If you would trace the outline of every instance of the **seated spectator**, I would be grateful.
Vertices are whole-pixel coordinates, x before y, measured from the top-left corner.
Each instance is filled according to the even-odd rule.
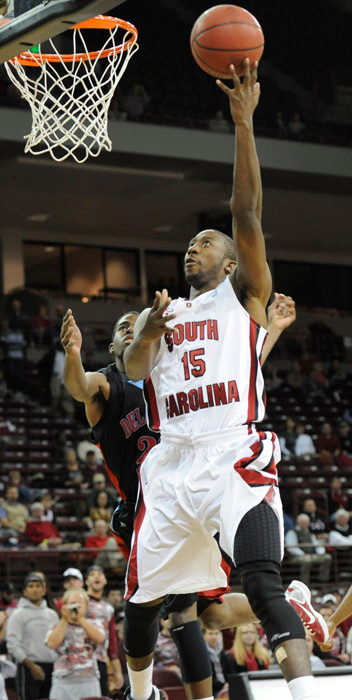
[[[30,508],[32,517],[27,523],[24,534],[30,544],[51,547],[59,546],[64,541],[54,523],[44,519],[44,506],[39,502],[34,502]]]
[[[327,531],[327,525],[324,521],[319,515],[317,511],[317,504],[313,498],[306,498],[303,504],[302,512],[309,516],[310,521],[309,530],[318,538],[316,539],[326,540],[330,537]]]
[[[106,523],[110,524],[113,509],[110,504],[110,500],[109,495],[107,491],[97,491],[95,498],[95,505],[91,509],[89,514],[90,518],[93,523],[98,519],[103,519]]]
[[[329,544],[338,547],[352,547],[352,523],[350,517],[350,513],[344,509],[340,508],[335,512],[335,516],[331,530],[329,534]]]
[[[230,133],[230,126],[229,121],[225,118],[222,110],[216,110],[214,117],[209,120],[208,125],[210,130],[215,132]]]
[[[224,664],[223,642],[221,632],[218,630],[204,630],[203,631],[205,641],[209,655],[212,669],[212,680],[213,696],[218,697],[220,692],[222,691],[225,685]],[[226,660],[225,662],[225,669],[226,667]]]
[[[285,430],[281,434],[279,438],[281,449],[283,456],[288,457],[293,455],[295,446],[296,438],[296,424],[294,420],[290,417],[286,418],[286,423]]]
[[[91,441],[90,436],[90,429],[87,432],[87,437],[81,440],[78,444],[76,449],[79,460],[84,464],[87,460],[87,453],[93,451],[96,456],[96,461],[99,465],[104,464],[104,460],[103,460],[101,451],[98,446]]]
[[[301,423],[296,423],[296,440],[294,446],[294,452],[296,456],[315,456],[316,452],[315,446],[311,437],[305,431],[305,426]]]
[[[65,430],[61,430],[56,433],[52,446],[53,457],[56,462],[60,462],[64,463],[66,459],[66,454],[69,449],[73,449],[73,443],[68,439],[67,434]]]
[[[127,95],[122,98],[122,107],[127,116],[128,119],[134,121],[142,121],[144,116],[146,107],[150,101],[150,98],[147,94],[143,85],[139,83],[135,83],[130,89]]]
[[[338,627],[331,638],[333,643],[332,648],[328,651],[323,652],[314,641],[314,653],[323,660],[331,659],[335,660],[339,664],[350,664],[350,657],[346,650],[346,639],[341,630]],[[325,606],[320,607],[318,611],[327,623],[332,613],[332,610],[330,606],[323,605]]]
[[[40,503],[44,506],[44,510],[42,519],[50,522],[54,522],[54,518],[53,505],[54,503],[53,498],[49,491],[45,491],[40,497]]]
[[[340,442],[337,434],[333,432],[330,423],[324,422],[321,427],[321,431],[315,442],[315,447],[321,461],[324,465],[331,466],[333,465],[340,452]]]
[[[7,622],[6,642],[8,651],[19,666],[19,676],[21,680],[22,697],[26,700],[37,700],[37,698],[48,698],[51,685],[51,677],[55,655],[44,643],[45,637],[52,624],[57,625],[59,619],[57,613],[53,610],[48,608],[44,598],[45,588],[41,577],[32,571],[26,578],[24,582],[23,595],[17,607],[10,616]]]
[[[266,391],[269,392],[274,391],[279,388],[282,384],[282,379],[278,376],[276,368],[274,364],[270,362],[265,362],[264,372]]]
[[[117,543],[114,537],[108,535],[108,523],[101,519],[95,521],[92,534],[87,537],[85,541],[85,547],[95,550],[89,554],[95,557],[94,563],[100,566],[104,569],[108,569],[115,570],[119,572],[125,568],[126,561],[122,554],[118,550]]]
[[[308,395],[309,389],[309,384],[308,380],[306,376],[303,372],[300,364],[298,361],[294,361],[291,366],[291,370],[287,373],[286,378],[286,383],[291,389],[298,397],[303,398]]]
[[[311,396],[324,396],[329,388],[329,382],[327,378],[324,373],[323,366],[322,362],[315,362],[309,376],[309,392]]]
[[[311,668],[313,672],[317,670],[325,669],[326,667],[323,660],[316,655],[314,651],[314,643],[313,639],[306,629],[306,642],[310,660]]]
[[[240,673],[248,671],[253,671],[266,669],[272,662],[272,657],[266,648],[260,644],[256,625],[252,623],[245,625],[241,625],[237,627],[233,646],[230,652],[226,652],[224,660],[224,667],[225,677],[232,673]]]
[[[101,454],[100,455],[100,459],[98,459],[96,451],[92,449],[88,449],[86,453],[85,458],[82,463],[82,465],[87,481],[91,482],[95,474],[100,473],[104,474],[105,467],[103,461]]]
[[[349,501],[348,494],[343,490],[341,479],[338,477],[333,477],[330,482],[328,492],[328,508],[331,519],[334,519],[336,511],[340,508],[347,510],[349,510]]]
[[[325,582],[330,580],[331,555],[325,551],[325,547],[320,544],[315,535],[311,533],[309,529],[310,523],[310,517],[303,513],[297,516],[295,529],[288,531],[285,537],[285,544],[292,564],[298,564],[300,571],[300,578],[308,587],[310,583],[310,574],[313,564],[319,564],[318,575],[319,582]]]
[[[31,489],[25,485],[22,481],[21,473],[17,470],[9,471],[9,477],[7,487],[14,486],[18,489],[18,495],[19,493],[18,499],[20,503],[27,505],[31,502],[33,494]]]
[[[161,629],[158,636],[154,652],[154,667],[157,669],[167,669],[174,672],[181,678],[180,661],[178,650],[170,632],[170,626],[169,619],[164,619],[160,616],[160,625]]]
[[[6,490],[5,498],[2,503],[2,507],[6,514],[6,517],[1,519],[1,526],[6,529],[11,536],[18,537],[19,534],[24,533],[29,516],[29,513],[27,507],[19,501],[19,494],[17,486],[9,486]]]
[[[92,480],[92,484],[93,488],[88,490],[87,495],[86,502],[87,512],[89,513],[91,508],[95,507],[96,497],[97,493],[101,491],[108,491],[109,495],[115,497],[115,501],[117,496],[116,491],[114,492],[106,487],[106,480],[105,475],[101,473],[98,473],[93,476]]]
[[[37,312],[32,318],[32,322],[34,342],[37,347],[41,347],[50,346],[53,340],[53,321],[49,318],[48,309],[46,304],[41,304],[38,308]]]
[[[74,449],[69,449],[66,453],[65,465],[62,476],[62,479],[65,487],[84,489],[88,488],[89,484],[85,477],[85,475],[82,466],[78,461],[76,453]]]
[[[52,678],[52,685],[49,697],[58,700],[67,700],[67,698],[78,698],[100,696],[99,673],[95,656],[97,645],[104,643],[105,639],[104,627],[100,620],[87,619],[88,596],[85,590],[69,590],[64,593],[61,619],[57,625],[51,627],[45,639],[47,647],[56,651],[56,656]]]
[[[352,466],[352,431],[350,427],[346,421],[341,421],[338,427],[338,436],[340,444],[340,452],[338,456],[336,461],[339,466]]]
[[[26,385],[25,366],[27,343],[23,332],[19,326],[17,321],[12,321],[10,325],[4,329],[0,337],[0,343],[3,353],[3,369],[4,377],[8,390],[12,392],[22,392]]]

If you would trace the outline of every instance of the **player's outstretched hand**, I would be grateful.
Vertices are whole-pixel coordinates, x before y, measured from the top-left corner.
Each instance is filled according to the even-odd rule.
[[[63,319],[60,336],[61,342],[66,354],[77,355],[80,353],[82,345],[82,336],[80,331],[76,323],[71,309],[68,309]]]
[[[257,81],[257,75],[258,61],[255,62],[251,71],[248,57],[244,61],[244,76],[242,82],[236,73],[234,65],[230,65],[233,83],[233,88],[228,87],[220,80],[215,81],[221,90],[229,97],[231,113],[235,125],[246,124],[250,121],[259,101],[260,93],[260,85]]]
[[[169,305],[172,300],[168,293],[167,289],[163,289],[162,292],[156,291],[153,305],[150,310],[144,326],[140,333],[141,339],[149,343],[159,340],[165,333],[173,333],[174,329],[166,324],[171,320],[175,318],[177,314],[164,315]]]
[[[282,331],[291,325],[296,319],[295,303],[291,296],[288,296],[281,294],[275,292],[273,301],[268,308],[268,325],[275,326],[278,330]]]

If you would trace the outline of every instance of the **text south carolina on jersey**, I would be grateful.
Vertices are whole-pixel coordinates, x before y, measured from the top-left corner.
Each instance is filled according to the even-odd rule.
[[[231,381],[209,384],[204,387],[193,388],[186,392],[181,391],[170,395],[165,399],[167,416],[168,419],[194,411],[211,407],[228,404],[234,401],[237,402],[240,400],[236,380],[229,380]]]

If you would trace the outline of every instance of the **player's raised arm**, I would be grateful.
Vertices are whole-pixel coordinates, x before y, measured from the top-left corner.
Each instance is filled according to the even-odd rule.
[[[82,336],[73,316],[71,309],[68,309],[63,319],[60,336],[62,345],[65,351],[64,383],[68,391],[74,399],[85,404],[87,419],[91,426],[96,425],[102,415],[104,409],[105,403],[109,396],[110,386],[104,374],[97,372],[85,372],[81,358]]]
[[[248,58],[244,63],[244,77],[242,82],[231,65],[233,84],[233,89],[218,80],[217,84],[228,95],[230,104],[231,114],[236,127],[236,143],[233,188],[231,203],[231,209],[233,216],[233,233],[237,257],[237,267],[231,275],[236,291],[245,293],[247,297],[256,299],[264,310],[271,292],[271,276],[266,260],[265,243],[261,225],[262,189],[260,167],[255,144],[253,124],[253,114],[258,103],[260,94],[260,87],[257,81],[257,63],[251,71]],[[255,319],[261,322],[261,318]]]
[[[149,375],[154,365],[160,346],[160,340],[163,335],[168,332],[173,332],[172,328],[168,327],[167,322],[174,318],[175,314],[164,316],[164,313],[169,305],[171,300],[166,289],[161,292],[157,291],[154,302],[152,307],[144,310],[139,316],[135,325],[134,334],[134,340],[126,350],[124,357],[125,370],[129,378],[133,381],[144,379]]]
[[[268,324],[267,328],[268,332],[262,355],[262,365],[264,364],[271,351],[278,340],[282,332],[287,328],[295,321],[296,317],[295,303],[292,297],[281,294],[275,292],[273,301],[268,308]]]

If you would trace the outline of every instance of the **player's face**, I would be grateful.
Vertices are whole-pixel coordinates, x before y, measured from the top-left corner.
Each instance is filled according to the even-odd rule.
[[[114,354],[116,358],[122,359],[124,352],[133,339],[133,331],[135,323],[139,315],[131,314],[126,314],[120,318],[116,328],[114,336],[113,341],[110,346],[110,352]]]
[[[225,242],[222,236],[215,231],[211,230],[206,230],[197,234],[197,236],[190,241],[185,257],[184,267],[186,282],[196,289],[200,290],[205,287],[211,288],[212,285],[216,286],[223,281],[228,273],[226,269],[226,263],[229,259],[226,257]]]

